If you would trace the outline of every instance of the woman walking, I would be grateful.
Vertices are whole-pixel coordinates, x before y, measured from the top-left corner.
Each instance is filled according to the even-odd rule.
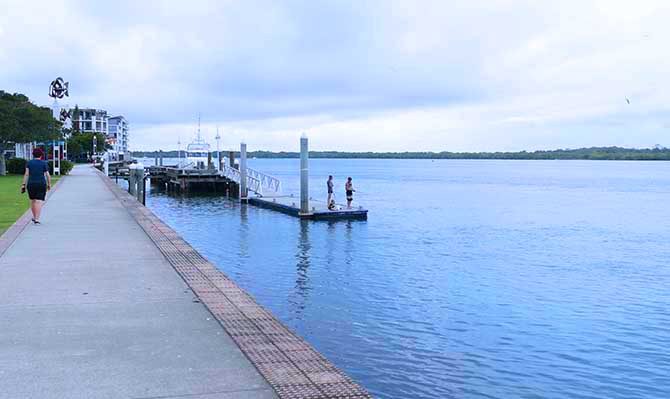
[[[47,191],[51,189],[51,179],[47,162],[43,160],[43,153],[41,149],[37,148],[32,151],[33,159],[27,163],[24,175],[23,182],[21,189],[22,192],[28,191],[29,198],[31,201],[31,210],[33,215],[32,222],[35,224],[40,224],[40,214]]]
[[[352,178],[348,176],[346,184],[345,185],[345,190],[347,202],[347,208],[349,209],[351,208],[351,204],[353,200],[353,192],[356,191],[353,187]]]

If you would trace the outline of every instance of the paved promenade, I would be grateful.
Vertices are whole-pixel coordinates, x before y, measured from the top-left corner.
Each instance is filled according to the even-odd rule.
[[[213,399],[276,398],[275,392],[221,325],[176,272],[165,256],[96,172],[88,166],[78,166],[62,182],[44,206],[42,226],[27,225],[0,257],[0,398],[16,399],[81,398],[165,398]]]

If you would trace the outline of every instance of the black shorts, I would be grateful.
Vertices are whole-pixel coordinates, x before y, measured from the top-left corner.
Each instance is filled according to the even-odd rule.
[[[346,191],[346,194],[347,200],[352,200],[353,198],[353,191]]]
[[[34,183],[30,183],[26,186],[30,200],[40,200],[45,201],[46,191],[47,187],[46,184]]]

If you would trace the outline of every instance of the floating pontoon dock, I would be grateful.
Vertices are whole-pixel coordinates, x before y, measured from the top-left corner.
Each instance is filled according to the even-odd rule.
[[[327,210],[326,202],[320,201],[310,200],[310,210],[306,213],[301,213],[299,206],[301,198],[292,196],[280,196],[278,197],[252,197],[248,198],[248,203],[260,207],[274,210],[294,216],[306,219],[321,220],[367,219],[368,210],[361,207],[353,207],[349,209],[339,204],[336,210]]]

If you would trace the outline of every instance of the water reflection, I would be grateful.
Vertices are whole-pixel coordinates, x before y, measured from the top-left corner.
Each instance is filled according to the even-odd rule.
[[[353,233],[353,222],[349,220],[350,221],[346,221],[345,227],[345,231],[344,238],[345,236],[344,245],[344,262],[347,266],[351,266],[353,262],[354,257],[353,252],[354,254],[353,239],[352,237]]]
[[[249,258],[249,233],[248,210],[248,205],[240,204],[239,207],[240,222],[239,231],[239,252],[238,254],[240,258]]]
[[[296,275],[295,288],[293,297],[290,301],[294,306],[294,314],[297,320],[301,320],[309,300],[309,293],[311,290],[308,272],[310,265],[310,253],[312,246],[309,237],[310,222],[305,220],[300,220],[300,225],[299,238],[297,242],[296,265]]]
[[[331,266],[335,263],[337,255],[337,221],[328,221],[327,224],[326,257],[325,267],[329,270]]]

